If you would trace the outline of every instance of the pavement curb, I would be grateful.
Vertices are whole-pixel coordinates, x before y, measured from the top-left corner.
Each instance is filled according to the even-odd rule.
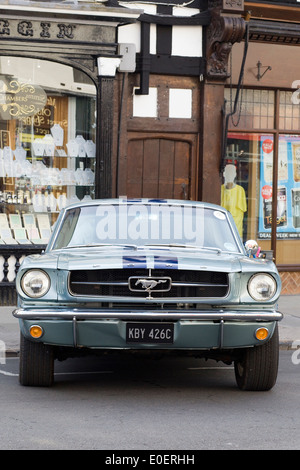
[[[279,343],[279,349],[282,350],[289,350],[296,349],[293,346],[293,341],[283,341]]]
[[[19,350],[6,350],[6,357],[19,357]]]

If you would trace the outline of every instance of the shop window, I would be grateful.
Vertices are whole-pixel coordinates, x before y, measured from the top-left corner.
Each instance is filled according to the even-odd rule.
[[[277,239],[278,263],[288,265],[300,263],[300,251],[299,247],[300,239],[300,134],[279,134],[279,141],[278,164],[278,200],[277,204],[278,210],[278,215],[285,212],[285,217],[280,226],[277,221]],[[298,128],[300,132],[300,125]]]
[[[240,227],[240,233],[243,240],[256,238],[263,249],[270,250],[273,225],[276,225],[276,263],[280,265],[293,265],[300,262],[300,252],[299,248],[300,236],[300,104],[292,102],[292,92],[259,90],[259,98],[254,98],[258,90],[247,90],[247,96],[253,96],[253,103],[260,99],[263,101],[249,108],[248,115],[252,117],[240,127],[244,131],[239,131],[241,121],[245,115],[246,103],[239,107],[240,111],[229,125],[227,154],[222,189],[222,197],[221,204],[229,209]],[[277,183],[277,198],[273,198],[273,171],[276,171]],[[272,220],[272,209],[273,199],[276,205],[276,224]],[[269,119],[279,126],[272,128],[272,132],[267,132]],[[235,118],[240,121],[238,127],[234,126]],[[256,122],[261,128],[260,132],[256,132]],[[225,96],[230,96],[231,92],[228,88]],[[240,186],[243,190],[232,190]],[[275,109],[278,109],[278,116],[275,115]],[[256,108],[255,117],[252,112]],[[274,170],[274,160],[277,164]]]
[[[18,243],[22,244],[39,243],[47,243],[53,225],[60,210],[67,205],[82,199],[94,197],[95,141],[95,103],[96,91],[92,81],[81,73],[75,72],[73,68],[47,61],[13,57],[0,57],[0,194],[1,206],[0,243]]]
[[[238,227],[241,238],[245,241],[248,239],[256,239],[258,236],[258,227],[265,220],[270,220],[271,213],[269,205],[264,205],[265,198],[260,198],[261,189],[257,183],[259,182],[262,162],[264,166],[267,180],[269,185],[272,184],[273,167],[273,163],[270,157],[273,148],[272,135],[228,132],[228,141],[227,158],[223,176],[223,181],[221,195],[221,205],[228,209],[232,214]],[[264,243],[264,249],[271,249],[266,236],[267,243]],[[269,198],[269,193],[264,195]],[[266,155],[266,159],[262,158]]]

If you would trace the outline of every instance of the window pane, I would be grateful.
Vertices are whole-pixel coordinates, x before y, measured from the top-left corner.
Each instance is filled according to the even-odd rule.
[[[274,103],[274,91],[270,90],[260,90],[245,89],[241,90],[237,107],[237,111],[230,120],[229,125],[230,128],[246,129],[252,130],[253,129],[274,129],[274,123],[275,108]],[[236,89],[229,89],[225,89],[226,109],[226,113],[230,113],[233,109],[234,105],[234,101],[236,94]]]
[[[300,131],[300,105],[297,100],[292,99],[294,93],[285,91],[280,91],[279,115],[279,126],[280,130],[291,130]]]

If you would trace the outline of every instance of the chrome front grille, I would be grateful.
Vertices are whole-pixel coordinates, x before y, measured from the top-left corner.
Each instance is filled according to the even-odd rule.
[[[227,296],[229,289],[228,273],[185,270],[178,270],[168,269],[164,270],[156,269],[152,269],[150,273],[148,269],[113,269],[111,270],[78,270],[69,272],[69,290],[71,294],[75,296],[112,297],[122,297],[146,299],[150,294],[153,299],[166,298],[221,298]],[[152,283],[138,282],[140,280],[153,280],[158,282],[154,287],[155,281],[147,291],[143,284],[147,286]]]

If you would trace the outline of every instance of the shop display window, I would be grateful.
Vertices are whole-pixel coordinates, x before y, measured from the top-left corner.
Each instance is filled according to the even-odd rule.
[[[0,57],[0,200],[1,204],[0,223],[0,243],[11,244],[47,244],[53,226],[61,209],[73,202],[94,197],[95,167],[95,130],[96,126],[95,105],[96,90],[92,81],[86,76],[70,67],[42,60],[11,57]]]
[[[277,160],[277,188],[276,209],[277,213],[276,226],[276,262],[280,265],[292,265],[300,262],[300,252],[299,248],[300,238],[300,105],[293,103],[291,92],[281,91],[268,91],[264,96],[264,103],[256,107],[256,121],[251,112],[255,107],[248,109],[248,116],[252,116],[250,121],[245,118],[246,112],[246,106],[240,106],[241,112],[232,120],[228,134],[227,150],[221,195],[221,205],[229,209],[236,221],[243,241],[250,239],[256,239],[264,250],[271,250],[272,224],[273,187],[274,158]],[[268,102],[269,114],[273,116],[274,127],[268,131],[265,118],[266,102]],[[261,132],[253,132],[255,121],[263,123]],[[253,122],[246,130],[239,127],[242,119],[246,122]],[[239,126],[233,126],[237,117],[239,118]],[[227,88],[226,95],[229,100],[231,91]],[[255,96],[254,89],[252,95],[248,89],[248,96]],[[275,114],[275,109],[278,109],[278,115]],[[270,111],[273,104],[274,112]],[[258,115],[261,109],[262,116]]]
[[[227,158],[225,164],[221,194],[221,205],[228,209],[232,214],[238,227],[241,238],[245,241],[249,239],[258,239],[258,233],[259,219],[261,215],[259,194],[260,190],[259,184],[262,158],[261,157],[262,148],[266,148],[268,143],[269,138],[271,142],[272,135],[267,135],[229,132],[228,137]],[[272,182],[273,168],[273,161],[269,159],[264,161],[265,166],[268,177]],[[263,247],[266,249],[271,249],[268,243]],[[263,147],[262,146],[264,141],[266,141]],[[270,210],[269,205],[266,209]],[[267,217],[265,206],[264,210]]]

